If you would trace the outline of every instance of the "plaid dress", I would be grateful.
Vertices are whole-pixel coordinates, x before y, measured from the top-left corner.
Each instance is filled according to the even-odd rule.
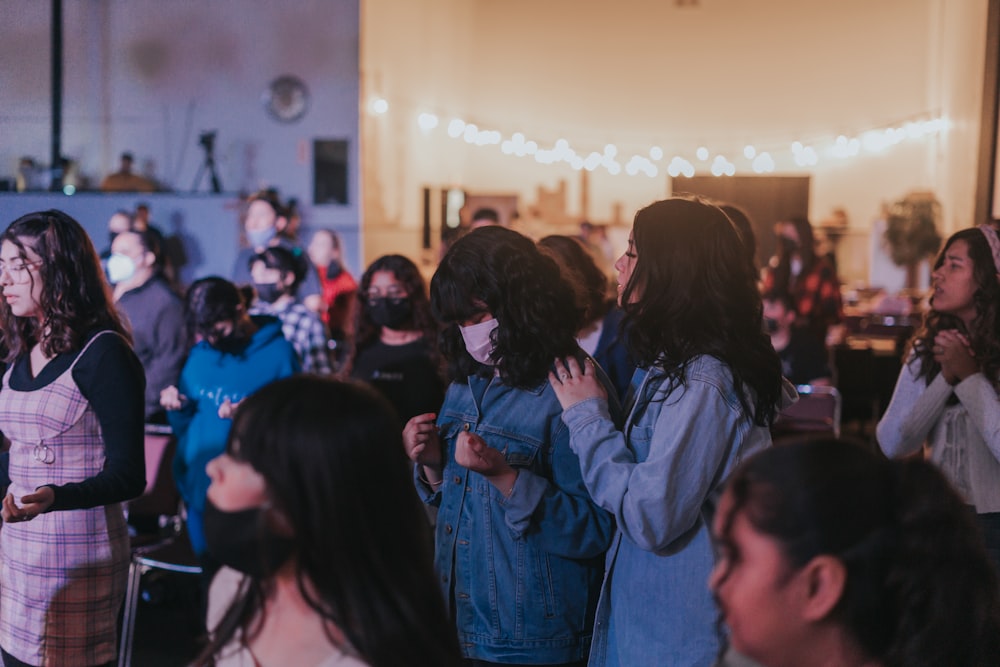
[[[5,524],[0,532],[0,647],[27,664],[66,667],[83,667],[110,662],[116,658],[116,619],[124,597],[129,559],[129,543],[122,505],[117,503],[88,509],[48,512],[29,521]],[[17,391],[10,387],[11,366],[3,377],[0,393],[0,427],[11,441],[9,472],[12,481],[8,491],[17,499],[44,484],[59,485],[92,477],[103,470],[105,459],[104,445],[97,417],[72,378],[73,367],[102,332],[90,340],[65,372],[48,385],[33,391]]]

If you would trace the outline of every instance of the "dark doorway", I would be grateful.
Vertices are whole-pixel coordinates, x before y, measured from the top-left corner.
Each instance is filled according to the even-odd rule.
[[[757,239],[757,265],[762,266],[775,251],[774,224],[780,220],[795,216],[808,216],[810,176],[744,176],[730,177],[696,176],[691,178],[677,177],[672,180],[672,194],[695,194],[738,206],[744,210],[751,219]]]

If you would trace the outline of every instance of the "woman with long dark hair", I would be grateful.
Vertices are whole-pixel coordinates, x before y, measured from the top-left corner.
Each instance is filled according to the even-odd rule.
[[[116,619],[124,596],[129,558],[129,541],[122,503],[139,495],[145,488],[143,370],[131,348],[129,336],[113,305],[96,251],[79,222],[59,210],[31,213],[12,222],[0,239],[0,286],[4,295],[0,313],[8,365],[0,391],[0,428],[12,445],[0,460],[0,485],[7,488],[0,513],[5,524],[0,532],[0,641],[5,666],[50,664],[83,667],[113,663],[117,649]]]
[[[437,350],[438,326],[432,314],[425,281],[415,263],[401,255],[385,255],[373,261],[362,276],[358,296],[356,339],[349,365],[351,377],[370,383],[389,399],[403,423],[416,415],[436,411],[443,401],[445,388],[442,357]]]
[[[984,667],[996,665],[1000,652],[1000,587],[970,513],[939,471],[921,460],[888,461],[851,441],[824,439],[786,443],[755,455],[739,467],[728,482],[713,523],[720,557],[710,581],[734,647],[766,667],[938,667],[945,665]]]
[[[311,376],[299,376],[269,384],[245,400],[236,411],[225,453],[211,461],[206,468],[211,479],[205,513],[209,551],[224,565],[212,587],[210,618],[214,638],[196,665],[315,665],[319,667],[395,667],[399,666],[458,667],[460,660],[455,637],[433,576],[431,544],[401,444],[401,428],[388,403],[369,387]],[[235,598],[221,600],[235,590]]]
[[[876,430],[880,447],[889,457],[904,457],[923,450],[975,510],[991,556],[1000,570],[1000,394],[1000,238],[995,228],[985,225],[956,232],[949,238],[936,261],[932,277],[933,290],[923,326],[914,336],[889,405]]]
[[[442,346],[452,382],[439,412],[412,417],[404,431],[404,444],[415,465],[416,487],[426,502],[439,507],[436,530],[436,570],[458,628],[460,645],[470,667],[495,664],[584,665],[601,576],[602,557],[611,537],[611,517],[592,502],[580,477],[580,462],[569,448],[569,432],[560,420],[561,409],[546,378],[555,356],[583,355],[575,340],[582,314],[554,261],[542,254],[530,239],[500,226],[486,226],[471,232],[451,245],[431,282],[431,302],[437,319],[444,324]],[[602,372],[602,387],[611,386]]]
[[[735,227],[720,208],[697,199],[675,198],[651,204],[636,213],[628,248],[616,264],[630,352],[642,371],[634,377],[623,430],[609,415],[605,393],[595,378],[593,365],[569,358],[557,363],[549,379],[563,407],[572,447],[579,457],[586,486],[594,500],[616,516],[618,532],[610,552],[589,665],[631,667],[712,664],[719,646],[713,601],[703,585],[714,562],[703,511],[711,505],[713,494],[743,457],[770,444],[769,428],[782,395],[781,364],[762,327],[762,307],[750,258]]]

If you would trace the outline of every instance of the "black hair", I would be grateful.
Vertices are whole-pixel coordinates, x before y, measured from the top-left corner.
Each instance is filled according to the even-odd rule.
[[[481,221],[489,221],[496,224],[499,224],[500,218],[496,209],[489,207],[483,207],[476,209],[472,216],[471,220],[472,222]]]
[[[226,320],[231,320],[236,324],[245,316],[246,300],[243,292],[232,282],[217,276],[211,276],[194,281],[187,292],[185,302],[185,319],[189,334],[192,340],[198,336],[207,337],[212,333],[213,325]]]
[[[300,257],[288,249],[280,246],[272,246],[266,248],[262,251],[253,255],[248,262],[248,268],[252,269],[253,265],[261,261],[267,269],[278,269],[283,279],[287,275],[291,275],[293,279],[292,283],[284,288],[285,293],[294,294],[299,285],[305,277],[306,266]]]
[[[449,667],[461,665],[457,639],[433,572],[431,536],[422,505],[415,492],[402,441],[402,429],[389,403],[369,386],[309,375],[301,375],[273,382],[244,400],[236,411],[226,450],[235,459],[247,462],[264,477],[273,506],[296,538],[295,569],[300,593],[316,614],[325,619],[331,643],[338,644],[331,630],[340,630],[365,663],[374,667],[418,665]],[[252,638],[263,622],[266,582],[256,581],[230,606],[200,664],[205,664],[240,631],[244,638]]]
[[[55,209],[26,214],[11,223],[0,238],[16,246],[20,260],[29,262],[25,248],[30,248],[41,260],[34,273],[28,272],[33,285],[37,275],[43,284],[39,303],[43,318],[15,317],[6,301],[0,299],[0,318],[8,363],[29,351],[34,344],[41,342],[43,352],[49,357],[81,349],[88,335],[99,329],[111,329],[131,341],[128,330],[114,305],[97,253],[87,233],[76,220],[64,212]]]
[[[412,309],[410,322],[404,326],[407,329],[421,332],[431,351],[436,355],[436,342],[439,329],[432,312],[427,292],[427,287],[418,267],[408,258],[402,255],[392,254],[379,257],[370,264],[361,277],[356,295],[359,303],[356,316],[356,351],[360,351],[378,340],[382,328],[373,322],[367,292],[370,287],[374,274],[381,271],[387,271],[403,284],[406,290]]]
[[[709,355],[723,362],[732,373],[733,387],[745,411],[756,425],[766,426],[773,420],[781,394],[781,364],[767,334],[763,331],[762,304],[754,273],[738,231],[721,209],[697,197],[678,197],[656,202],[636,212],[633,230],[636,257],[634,271],[622,293],[628,349],[640,367],[660,366],[672,386],[684,383],[687,365],[697,356]]]
[[[911,339],[909,347],[913,354],[910,363],[919,363],[918,377],[922,377],[928,385],[940,371],[940,365],[933,357],[934,338],[941,330],[956,329],[968,336],[972,352],[985,377],[1000,391],[1000,281],[997,276],[1000,267],[995,265],[990,247],[980,228],[967,228],[954,233],[946,242],[933,265],[935,271],[943,265],[947,251],[956,240],[966,242],[970,259],[973,265],[973,275],[977,288],[973,296],[976,312],[968,330],[961,319],[953,315],[935,311],[932,297],[929,311],[925,313],[922,327]]]
[[[602,317],[614,306],[615,301],[609,298],[609,282],[607,277],[597,264],[593,257],[580,240],[569,236],[551,235],[538,240],[538,245],[542,251],[552,257],[558,264],[564,276],[574,289],[578,298],[578,302],[584,309],[584,324],[589,323]]]
[[[259,191],[250,196],[247,201],[248,206],[256,201],[262,201],[268,204],[274,212],[277,218],[288,218],[289,213],[287,207],[281,202],[276,190],[272,189],[268,189]]]
[[[733,502],[723,522],[721,541],[725,544],[736,513],[743,513],[755,530],[776,540],[793,572],[821,554],[836,556],[846,567],[847,579],[841,598],[832,613],[866,654],[888,667],[927,667],[943,665],[994,666],[1000,653],[1000,585],[970,510],[935,467],[921,460],[888,461],[855,442],[831,438],[806,439],[762,451],[744,462],[733,474],[726,488]]]
[[[496,225],[473,230],[458,240],[449,248],[431,281],[431,304],[435,316],[444,326],[441,336],[441,350],[449,366],[449,375],[453,381],[465,383],[469,375],[491,376],[494,370],[475,361],[467,352],[458,324],[487,311],[499,322],[493,333],[494,346],[492,359],[504,382],[513,387],[532,388],[544,381],[555,358],[576,355],[578,350],[575,336],[582,324],[583,310],[576,305],[572,289],[561,276],[558,266],[552,259],[542,254],[530,239],[512,230]]]
[[[756,268],[757,239],[751,222],[747,213],[741,208],[735,205],[723,202],[717,204],[738,230],[751,264]]]
[[[792,216],[779,222],[779,224],[791,224],[795,229],[799,239],[797,250],[801,259],[802,268],[799,275],[807,275],[812,269],[818,259],[815,250],[815,238],[812,227],[807,218],[800,216]],[[778,254],[778,262],[773,271],[775,288],[786,291],[791,291],[792,280],[791,263],[793,251],[790,241],[783,241],[779,235]]]

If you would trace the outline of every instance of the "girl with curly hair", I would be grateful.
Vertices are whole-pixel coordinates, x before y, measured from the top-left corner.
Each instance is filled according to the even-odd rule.
[[[791,442],[764,451],[748,459],[730,478],[713,522],[720,559],[709,581],[735,648],[765,667],[839,665],[846,667],[938,667],[944,665],[983,667],[995,665],[1000,654],[1000,588],[971,515],[936,467],[919,460],[889,461],[852,441],[825,439]]]
[[[0,513],[5,524],[0,534],[0,642],[5,666],[54,664],[78,667],[111,664],[116,657],[116,619],[124,597],[129,559],[129,541],[122,503],[138,496],[145,487],[144,428],[144,372],[131,347],[131,340],[114,306],[94,246],[78,222],[59,210],[31,213],[14,221],[0,237],[0,286],[4,296],[0,314],[9,365],[0,388],[0,429],[11,442],[10,451],[0,456],[0,486],[7,488]]]
[[[704,584],[713,565],[712,551],[703,514],[720,486],[742,458],[771,444],[769,428],[782,395],[781,365],[762,324],[762,306],[751,261],[736,228],[722,210],[699,199],[673,198],[651,204],[637,212],[626,252],[616,263],[630,354],[639,366],[626,401],[627,420],[622,428],[608,411],[606,394],[594,377],[594,365],[569,358],[559,362],[549,379],[564,410],[562,420],[569,426],[571,447],[578,454],[585,483],[595,501],[616,516],[617,534],[610,549],[589,665],[635,667],[708,665],[714,661],[720,642],[716,628],[714,606]]]
[[[416,415],[438,410],[444,398],[445,385],[442,360],[437,350],[438,327],[431,310],[426,284],[417,266],[403,255],[385,255],[373,261],[361,278],[358,301],[355,349],[349,363],[351,377],[368,382],[389,399],[403,423]]]
[[[588,652],[604,554],[612,534],[611,517],[592,502],[580,475],[580,462],[569,446],[569,431],[560,419],[561,408],[546,378],[555,356],[584,356],[574,339],[583,317],[555,262],[541,253],[530,239],[500,226],[486,226],[469,233],[450,247],[431,282],[431,302],[435,315],[445,326],[441,339],[452,382],[439,412],[415,416],[404,428],[404,445],[414,465],[417,489],[426,502],[439,507],[436,529],[436,568],[469,667],[494,664],[584,665]],[[601,386],[613,392],[602,372]]]
[[[937,259],[932,276],[933,290],[923,326],[914,336],[892,398],[875,432],[882,450],[890,457],[903,457],[924,450],[976,512],[991,556],[1000,568],[1000,377],[1000,239],[994,227],[984,225],[953,233]]]

